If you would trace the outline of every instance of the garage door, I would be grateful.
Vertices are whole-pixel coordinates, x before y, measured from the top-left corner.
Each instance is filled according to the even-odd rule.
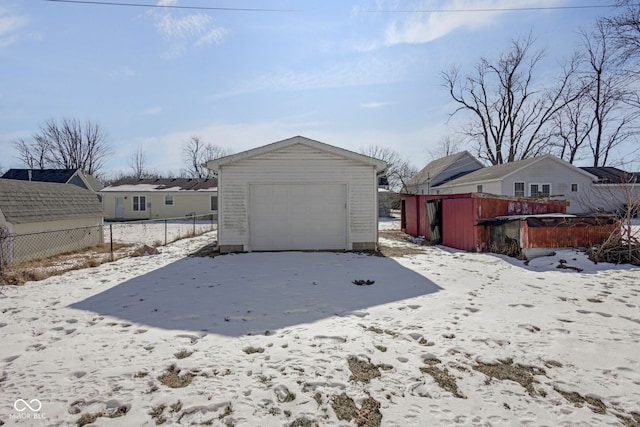
[[[252,250],[313,250],[346,249],[346,185],[340,184],[260,184],[250,186],[250,244]]]

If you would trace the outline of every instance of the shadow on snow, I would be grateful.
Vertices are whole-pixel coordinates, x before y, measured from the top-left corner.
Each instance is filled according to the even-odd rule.
[[[103,315],[112,316],[132,322],[165,329],[200,331],[238,337],[250,333],[262,333],[298,324],[311,322],[337,315],[350,315],[365,316],[367,308],[437,292],[440,288],[425,277],[400,265],[392,259],[354,253],[306,252],[232,254],[211,258],[186,258],[144,275],[134,278],[72,305],[72,308],[91,311]],[[353,281],[374,280],[372,285],[354,285]]]

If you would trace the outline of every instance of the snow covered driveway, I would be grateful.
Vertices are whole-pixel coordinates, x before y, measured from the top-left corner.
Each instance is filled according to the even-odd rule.
[[[436,247],[412,247],[418,253],[392,259],[351,253],[254,253],[205,258],[185,257],[214,238],[211,233],[165,246],[158,255],[126,259],[5,290],[0,300],[0,420],[7,425],[55,425],[144,426],[201,423],[242,426],[329,425],[423,426],[428,425],[637,425],[640,419],[640,269],[590,263],[580,254],[567,251],[528,264],[489,254],[464,253]],[[556,269],[560,257],[584,272]],[[382,238],[383,245],[411,245]]]

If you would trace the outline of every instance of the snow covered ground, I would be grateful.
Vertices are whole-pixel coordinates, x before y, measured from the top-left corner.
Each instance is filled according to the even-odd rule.
[[[638,425],[640,418],[640,268],[590,263],[581,253],[566,251],[528,263],[490,254],[465,253],[440,247],[422,247],[381,235],[381,244],[408,251],[403,257],[387,258],[354,253],[253,253],[204,258],[186,256],[215,239],[215,232],[162,247],[157,255],[126,259],[5,290],[0,300],[0,419],[5,425],[40,426],[96,425],[101,426],[190,425],[194,424],[250,426],[373,425],[394,426],[471,425],[511,426]],[[560,258],[584,271],[557,268]],[[398,229],[397,221],[381,221],[381,229]]]
[[[120,243],[146,244],[156,246],[155,243],[163,244],[177,240],[186,236],[191,236],[201,234],[205,232],[217,229],[217,223],[210,220],[203,220],[197,219],[194,224],[193,220],[167,220],[124,222],[117,222],[105,223],[103,233],[105,242],[110,242],[112,232],[113,241]]]

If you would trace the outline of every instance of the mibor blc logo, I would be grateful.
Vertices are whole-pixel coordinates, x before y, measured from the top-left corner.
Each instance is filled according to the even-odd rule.
[[[10,414],[10,418],[15,419],[45,419],[46,417],[45,413],[40,412],[42,408],[42,404],[40,400],[36,399],[32,399],[28,401],[23,399],[17,399],[14,403],[13,407],[17,413]]]

